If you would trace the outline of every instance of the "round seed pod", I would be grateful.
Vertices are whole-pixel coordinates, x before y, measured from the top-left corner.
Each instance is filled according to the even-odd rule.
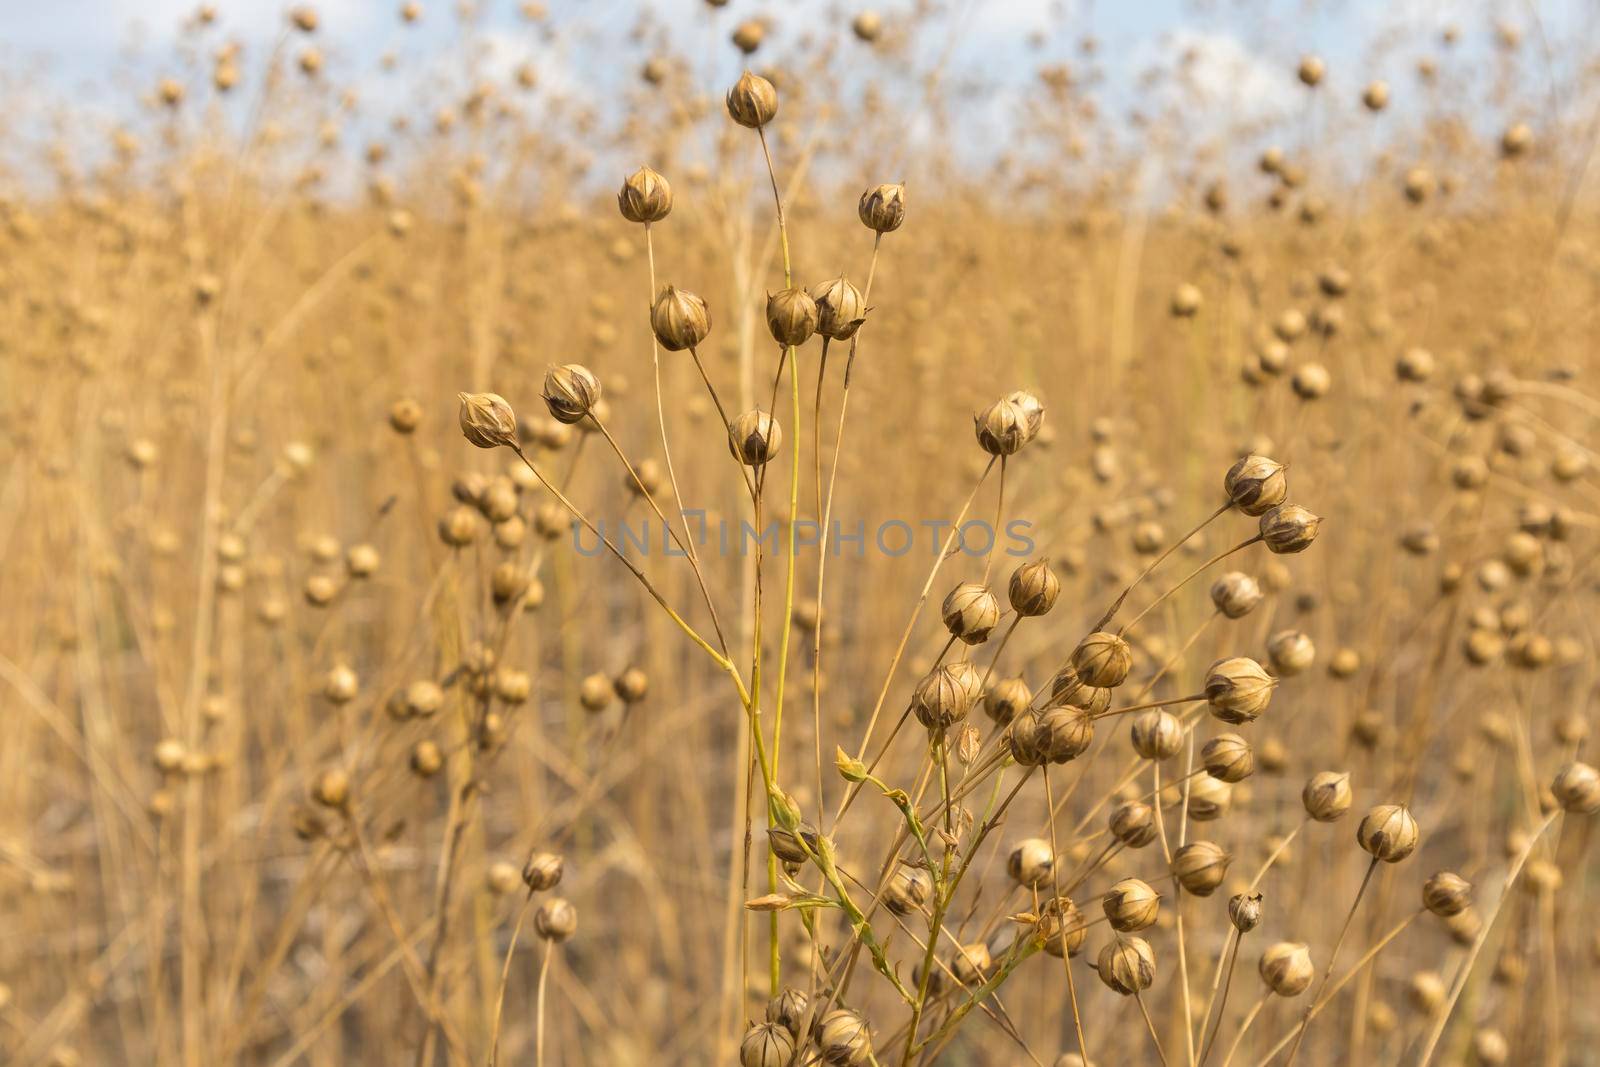
[[[444,692],[438,684],[430,679],[420,679],[410,683],[404,693],[404,702],[407,712],[411,715],[419,717],[427,717],[436,713],[442,705],[444,698]]]
[[[347,666],[341,664],[331,668],[325,678],[323,689],[324,696],[334,705],[344,705],[353,700],[359,691],[359,679],[355,672]]]
[[[1300,81],[1308,87],[1316,87],[1323,79],[1327,70],[1322,59],[1314,55],[1309,55],[1302,58],[1297,69],[1297,75]]]
[[[825,1062],[836,1067],[859,1067],[866,1059],[871,1047],[871,1033],[865,1018],[853,1010],[840,1008],[831,1011],[820,1020],[817,1035],[817,1042]]]
[[[1240,893],[1230,898],[1228,911],[1231,923],[1238,932],[1245,933],[1254,929],[1260,922],[1262,915],[1262,895],[1258,893]]]
[[[1232,724],[1255,721],[1269,705],[1272,691],[1278,682],[1256,662],[1246,657],[1235,657],[1218,661],[1209,668],[1205,682],[1205,695],[1213,715],[1219,720]]]
[[[613,681],[613,689],[624,704],[630,705],[639,703],[646,697],[649,687],[648,675],[639,667],[629,667]]]
[[[995,456],[1008,456],[1014,454],[1030,441],[1037,431],[1037,423],[1031,421],[1028,414],[1020,405],[1008,398],[1002,398],[974,417],[975,431],[979,443],[985,452]]]
[[[536,851],[531,853],[522,870],[521,879],[531,892],[541,892],[554,888],[560,882],[564,872],[564,858],[558,854]]]
[[[771,1022],[763,1022],[752,1026],[746,1033],[741,1042],[739,1054],[740,1067],[788,1067],[794,1055],[794,1039],[790,1032],[782,1026]]]
[[[1075,956],[1081,951],[1087,935],[1087,924],[1073,901],[1064,896],[1055,896],[1045,901],[1042,906],[1037,931],[1043,942],[1044,952],[1056,958]]]
[[[1155,961],[1153,949],[1144,939],[1134,936],[1120,937],[1102,947],[1097,960],[1097,971],[1103,983],[1109,988],[1122,995],[1132,995],[1149,988],[1155,978]]]
[[[1008,598],[1013,609],[1020,617],[1038,617],[1047,614],[1055,604],[1060,592],[1060,581],[1048,565],[1048,560],[1040,559],[1020,565],[1012,574],[1008,588]]]
[[[1130,848],[1142,848],[1155,841],[1159,831],[1153,807],[1143,802],[1135,800],[1121,804],[1113,810],[1109,819],[1109,827],[1112,834],[1119,842]]]
[[[979,942],[959,947],[952,958],[950,966],[956,981],[963,986],[969,987],[981,984],[994,964],[986,944]]]
[[[507,560],[497,565],[491,575],[490,585],[492,597],[497,605],[503,606],[517,599],[528,589],[531,579],[527,571],[515,561]]]
[[[450,547],[459,548],[471,544],[476,537],[479,529],[479,519],[475,510],[465,506],[459,506],[446,513],[439,523],[439,533],[442,541]]]
[[[485,881],[487,889],[496,896],[503,896],[512,892],[518,885],[518,872],[514,865],[501,861],[492,864],[486,873]]]
[[[1444,981],[1435,971],[1421,971],[1412,975],[1408,983],[1407,997],[1413,1008],[1419,1012],[1430,1016],[1442,1005],[1448,994]]]
[[[992,684],[984,695],[983,702],[984,711],[997,726],[1006,726],[1021,712],[1032,704],[1032,693],[1022,678],[1001,679]]]
[[[1085,684],[1100,688],[1115,688],[1125,681],[1132,665],[1131,650],[1126,640],[1115,634],[1098,630],[1084,638],[1075,648],[1071,657],[1071,666]]]
[[[588,712],[600,712],[610,705],[614,693],[610,679],[605,674],[597,672],[585,677],[579,685],[579,703]]]
[[[381,557],[377,549],[371,544],[362,543],[352,546],[346,554],[346,569],[351,578],[366,579],[376,572],[381,564]]]
[[[1201,756],[1203,766],[1211,777],[1227,783],[1235,783],[1249,777],[1254,771],[1254,756],[1249,742],[1238,734],[1224,733],[1210,740],[1202,747]]]
[[[1209,897],[1225,879],[1231,856],[1218,845],[1207,841],[1196,841],[1183,846],[1174,852],[1171,863],[1171,871],[1183,889],[1196,896]]]
[[[796,287],[784,289],[768,295],[766,310],[767,323],[772,336],[780,345],[797,346],[804,344],[816,332],[819,321],[819,310],[815,301],[803,289]]]
[[[810,288],[808,292],[817,309],[817,332],[830,339],[841,341],[851,339],[864,322],[867,310],[861,292],[841,275],[837,278],[818,283]]]
[[[1431,352],[1418,346],[1405,349],[1396,360],[1395,367],[1396,377],[1403,381],[1420,383],[1429,380],[1434,373],[1435,361]]]
[[[563,898],[551,898],[543,903],[536,911],[534,917],[535,930],[541,938],[553,942],[561,942],[567,940],[577,931],[577,914],[575,908]]]
[[[442,768],[443,756],[436,743],[430,740],[425,739],[416,743],[411,752],[408,765],[417,776],[425,779],[432,778]]]
[[[999,619],[1000,610],[996,596],[985,586],[972,582],[963,582],[955,587],[943,601],[941,615],[943,623],[952,635],[969,645],[976,645],[985,642]]]
[[[730,429],[729,442],[730,452],[744,465],[754,467],[764,466],[777,456],[781,448],[783,436],[781,428],[768,412],[753,410],[744,413],[734,419]]]
[[[1094,731],[1092,718],[1080,709],[1069,707],[1053,707],[1037,715],[1038,730],[1036,744],[1040,753],[1047,762],[1059,764],[1069,762],[1086,751],[1092,743]]]
[[[1056,861],[1055,856],[1048,842],[1038,838],[1029,838],[1018,843],[1009,854],[1007,868],[1008,875],[1025,888],[1036,889],[1049,885],[1054,875]]]
[[[1340,648],[1335,651],[1328,664],[1328,673],[1334,678],[1348,678],[1358,672],[1361,666],[1361,658],[1358,652],[1350,648]]]
[[[423,412],[420,404],[412,398],[403,398],[394,402],[389,411],[389,424],[395,432],[405,435],[413,434],[422,421]]]
[[[1290,629],[1277,632],[1268,640],[1268,652],[1274,671],[1282,677],[1290,677],[1309,669],[1315,662],[1315,646],[1311,638],[1305,632]]]
[[[602,391],[601,383],[591,371],[579,364],[549,367],[544,380],[543,397],[551,416],[564,425],[578,423],[591,413],[600,400]]]
[[[1189,818],[1197,822],[1215,821],[1223,816],[1231,805],[1232,788],[1229,783],[1210,776],[1201,776],[1190,781],[1187,788],[1187,810]]]
[[[1233,464],[1225,475],[1224,490],[1229,502],[1247,515],[1260,516],[1285,501],[1287,493],[1286,467],[1264,456],[1248,454]]]
[[[759,128],[772,121],[778,111],[779,103],[777,92],[771,81],[746,70],[726,95],[725,102],[729,116],[739,125],[754,129]]]
[[[1267,948],[1259,959],[1258,970],[1263,981],[1274,994],[1288,998],[1300,995],[1309,987],[1315,976],[1315,970],[1306,944],[1295,942],[1278,942]]]
[[[1200,289],[1191,283],[1185,282],[1178,285],[1172,292],[1169,303],[1170,314],[1176,318],[1192,318],[1201,310],[1204,300]]]
[[[933,875],[918,867],[901,864],[890,877],[890,882],[883,891],[883,906],[899,915],[909,915],[926,903],[933,892]]]
[[[766,24],[758,19],[749,19],[736,26],[730,39],[741,52],[747,55],[751,54],[757,50],[765,38],[766,32]],[[722,6],[720,3],[712,6]]]
[[[501,446],[518,447],[517,422],[514,411],[504,398],[495,393],[472,393],[460,392],[459,397],[458,423],[463,434],[469,442],[478,447],[487,449]]]
[[[528,672],[506,668],[502,668],[496,672],[494,679],[494,696],[505,704],[520,705],[526,701],[531,692],[531,679]]]
[[[767,1022],[782,1026],[793,1037],[798,1037],[809,1003],[807,992],[794,987],[785,987],[779,994],[768,1001],[765,1014]]]
[[[1309,547],[1317,535],[1321,519],[1307,509],[1295,504],[1280,504],[1261,515],[1259,522],[1259,533],[1269,550],[1276,554],[1286,554],[1297,553]]]
[[[1005,737],[1008,749],[1013,759],[1021,766],[1039,766],[1046,762],[1041,743],[1041,731],[1037,715],[1030,711],[1024,711],[1016,716],[1006,729]]]
[[[706,302],[694,293],[667,284],[658,295],[651,309],[651,325],[658,341],[666,350],[673,351],[695,348],[704,341],[711,327],[711,319]]]
[[[1475,1031],[1472,1040],[1472,1052],[1475,1062],[1486,1067],[1497,1067],[1507,1061],[1510,1050],[1508,1041],[1501,1031],[1490,1027],[1483,1027]]]
[[[646,224],[661,221],[670,213],[673,203],[672,187],[664,177],[647,166],[643,166],[625,180],[618,194],[618,208],[623,217],[630,222]]]
[[[1375,113],[1382,111],[1388,104],[1390,97],[1390,90],[1388,84],[1382,81],[1375,81],[1368,84],[1363,91],[1362,98],[1363,105],[1370,111]]]
[[[1073,668],[1069,665],[1058,672],[1051,682],[1051,702],[1077,707],[1093,715],[1100,715],[1109,710],[1113,694],[1113,689],[1091,686],[1083,683]]]
[[[1389,863],[1401,862],[1417,848],[1420,834],[1416,821],[1407,808],[1401,805],[1384,804],[1373,807],[1363,818],[1357,828],[1357,840],[1362,849],[1378,860]]]
[[[1353,800],[1353,795],[1349,782],[1351,776],[1347,773],[1324,771],[1313,774],[1302,790],[1302,800],[1307,814],[1316,822],[1335,822],[1349,812]]]
[[[852,31],[859,40],[869,43],[876,41],[881,34],[882,26],[882,19],[875,11],[864,11],[857,14],[852,21]]]
[[[946,728],[966,718],[973,704],[980,696],[981,676],[976,667],[967,660],[935,668],[919,682],[912,695],[912,709],[919,722],[928,729]]]
[[[1509,159],[1518,157],[1525,153],[1531,145],[1533,137],[1531,129],[1524,123],[1519,122],[1507,128],[1502,135],[1500,145],[1502,156]]]
[[[1136,878],[1126,878],[1115,883],[1102,899],[1103,909],[1112,928],[1120,932],[1135,932],[1153,926],[1160,911],[1160,894],[1146,882]]]
[[[1131,724],[1130,736],[1134,750],[1142,758],[1149,760],[1164,760],[1175,756],[1182,748],[1185,732],[1177,717],[1164,709],[1157,708],[1138,713]]]
[[[922,868],[901,864],[891,877],[884,894],[884,904],[894,914],[904,916],[919,910],[928,900],[934,888],[930,873]]]
[[[1472,883],[1452,872],[1442,871],[1434,874],[1423,885],[1422,898],[1425,908],[1433,914],[1447,918],[1461,913],[1471,904]]]
[[[1574,761],[1561,768],[1552,783],[1551,790],[1556,801],[1563,810],[1570,813],[1590,815],[1600,812],[1600,772],[1586,763]]]
[[[328,808],[341,809],[349,803],[350,785],[348,776],[344,770],[334,767],[325,769],[314,780],[311,791],[312,799],[318,804]]]
[[[880,234],[895,231],[903,224],[905,189],[904,183],[881,184],[863,192],[858,205],[858,216],[864,225]]]
[[[1331,376],[1326,367],[1319,363],[1311,362],[1298,367],[1291,378],[1291,388],[1301,400],[1315,400],[1325,396],[1331,386]]]
[[[1230,619],[1238,619],[1249,613],[1264,598],[1261,588],[1254,578],[1244,573],[1235,571],[1224,574],[1213,583],[1210,590],[1211,599],[1217,610]]]

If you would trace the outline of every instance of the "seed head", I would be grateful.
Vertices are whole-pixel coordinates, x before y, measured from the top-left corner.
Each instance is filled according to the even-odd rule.
[[[881,33],[882,27],[882,19],[876,12],[868,10],[858,13],[852,21],[852,30],[859,40],[870,43],[876,41]]]
[[[981,695],[982,678],[977,668],[968,660],[937,667],[919,682],[912,695],[912,709],[919,722],[929,729],[945,728],[965,719],[973,704]]]
[[[1254,660],[1245,656],[1216,661],[1210,668],[1205,681],[1205,695],[1214,716],[1221,721],[1232,724],[1239,724],[1253,721],[1259,717],[1269,704],[1276,680]]]
[[[1051,883],[1055,868],[1055,856],[1048,842],[1038,838],[1029,838],[1018,843],[1008,856],[1007,871],[1012,879],[1025,888],[1036,889],[1044,887]]]
[[[823,1017],[818,1027],[818,1045],[826,1062],[837,1067],[856,1067],[864,1061],[871,1047],[871,1031],[864,1017],[851,1009],[834,1009]]]
[[[711,327],[711,320],[706,302],[694,293],[667,285],[658,295],[651,311],[651,326],[662,347],[670,351],[679,351],[696,347],[703,342]]]
[[[1260,923],[1262,915],[1262,895],[1258,893],[1241,893],[1230,898],[1228,909],[1230,921],[1236,930],[1243,934],[1252,930]]]
[[[421,406],[416,400],[409,398],[401,398],[390,407],[389,422],[395,432],[405,435],[413,433],[420,424],[423,414]]]
[[[1277,995],[1288,998],[1298,996],[1309,987],[1315,975],[1314,967],[1306,944],[1295,942],[1278,942],[1269,947],[1260,958],[1258,969],[1263,982]]]
[[[1471,904],[1472,884],[1465,879],[1450,871],[1442,871],[1434,874],[1423,884],[1422,897],[1424,905],[1429,912],[1445,918],[1457,915],[1464,911]]]
[[[819,309],[814,299],[802,289],[795,287],[768,294],[766,310],[767,323],[772,336],[780,345],[797,346],[804,344],[817,331],[819,320]]]
[[[837,278],[818,283],[810,288],[809,293],[817,308],[817,332],[833,340],[849,340],[865,321],[866,309],[861,292],[842,275]]]
[[[767,1022],[780,1025],[792,1036],[797,1037],[810,1000],[805,992],[795,987],[786,987],[780,993],[769,1000],[765,1012]]]
[[[730,452],[744,465],[754,467],[763,466],[777,456],[782,444],[783,437],[780,426],[768,413],[757,410],[752,410],[744,413],[734,419],[730,428],[729,441]]]
[[[1039,424],[1022,405],[1008,397],[999,400],[974,417],[977,440],[985,452],[995,456],[1008,456],[1016,453],[1036,435]]]
[[[1049,567],[1045,558],[1022,564],[1012,574],[1008,589],[1009,603],[1020,617],[1037,617],[1048,613],[1054,605],[1060,593],[1060,580]]]
[[[618,193],[618,208],[623,217],[630,222],[647,224],[661,221],[670,213],[673,203],[672,187],[664,177],[647,166],[643,166],[625,179]]]
[[[1186,810],[1189,818],[1197,822],[1215,821],[1225,815],[1231,805],[1232,785],[1215,777],[1204,776],[1193,779],[1187,788]]]
[[[1203,746],[1201,754],[1203,766],[1211,777],[1227,783],[1235,783],[1248,777],[1254,772],[1254,757],[1249,742],[1238,734],[1226,733],[1213,738]]]
[[[865,226],[880,234],[895,231],[903,224],[905,189],[903,182],[879,185],[864,191],[858,205],[858,216]]]
[[[1231,504],[1247,515],[1260,516],[1285,501],[1287,493],[1286,467],[1264,456],[1251,454],[1243,457],[1231,466],[1224,478],[1224,491]]]
[[[747,128],[759,128],[772,121],[778,110],[779,102],[775,86],[766,79],[746,69],[726,96],[726,107],[731,118],[738,124]]]
[[[944,624],[951,634],[969,645],[982,644],[999,620],[999,608],[997,599],[987,587],[974,582],[963,582],[954,588],[943,601],[941,616]]]
[[[1121,995],[1133,995],[1150,987],[1155,978],[1155,961],[1153,949],[1144,939],[1134,936],[1118,938],[1101,949],[1097,962],[1097,971],[1104,984]]]
[[[1298,67],[1297,74],[1301,82],[1310,88],[1319,85],[1327,71],[1324,62],[1319,56],[1309,55],[1302,58]]]
[[[1401,862],[1416,849],[1419,839],[1419,830],[1416,821],[1407,808],[1401,805],[1386,804],[1373,807],[1363,818],[1357,828],[1357,840],[1362,848],[1376,859],[1389,863]]]
[[[1353,802],[1353,795],[1349,782],[1351,776],[1347,773],[1324,771],[1315,774],[1308,780],[1302,791],[1302,801],[1308,815],[1314,820],[1321,822],[1333,822],[1347,814]]]
[[[930,897],[933,887],[931,875],[926,869],[901,864],[891,878],[885,891],[884,902],[891,912],[900,916],[905,916],[920,909]]]
[[[1309,547],[1317,535],[1321,519],[1306,509],[1296,504],[1281,504],[1261,515],[1259,522],[1259,534],[1271,552],[1278,554],[1298,553]]]
[[[1076,956],[1081,950],[1087,935],[1087,925],[1081,913],[1071,899],[1064,896],[1055,896],[1045,901],[1042,906],[1037,931],[1043,942],[1044,952],[1058,959],[1064,956]]]
[[[1071,665],[1085,684],[1100,688],[1113,688],[1120,685],[1126,680],[1132,664],[1131,650],[1126,640],[1115,634],[1103,630],[1088,634],[1075,648],[1071,657]]]
[[[564,425],[578,423],[589,415],[601,398],[602,388],[598,378],[584,366],[577,364],[549,367],[544,380],[543,397],[551,416]]]
[[[1172,316],[1176,318],[1191,318],[1198,314],[1203,305],[1203,296],[1199,288],[1191,283],[1186,282],[1178,285],[1171,295],[1169,309]]]
[[[1152,926],[1156,921],[1160,908],[1160,894],[1146,882],[1136,878],[1126,878],[1115,883],[1102,899],[1102,906],[1112,928],[1120,932],[1135,932]]]
[[[418,777],[426,779],[434,776],[443,766],[443,754],[436,743],[426,738],[417,742],[410,753],[409,766]]]
[[[541,892],[554,888],[561,880],[564,870],[564,858],[557,854],[537,851],[531,853],[522,870],[521,878],[531,892]]]
[[[1211,599],[1217,610],[1230,619],[1238,619],[1249,613],[1264,597],[1258,582],[1246,573],[1234,571],[1224,574],[1215,581],[1210,590]]]
[[[563,942],[575,933],[577,926],[577,914],[575,908],[565,899],[557,897],[545,901],[535,913],[534,919],[536,931],[540,937],[551,942]]]
[[[342,809],[349,803],[350,784],[348,776],[342,768],[330,767],[322,771],[315,780],[312,787],[312,799],[324,807],[335,809]]]
[[[1274,634],[1268,641],[1268,650],[1273,669],[1282,677],[1289,677],[1298,674],[1311,667],[1315,660],[1315,647],[1311,638],[1300,630],[1283,630]]]
[[[1142,758],[1150,760],[1163,760],[1171,758],[1181,749],[1184,737],[1184,729],[1176,717],[1166,710],[1158,708],[1136,714],[1130,729],[1130,737],[1136,753]]]
[[[1155,840],[1159,831],[1153,807],[1135,799],[1120,805],[1112,811],[1109,821],[1109,827],[1113,836],[1124,845],[1131,848],[1143,848]]]
[[[1375,81],[1368,84],[1363,91],[1362,98],[1363,105],[1370,111],[1375,112],[1381,111],[1387,106],[1390,96],[1390,90],[1388,84],[1382,81]]]
[[[1551,790],[1556,801],[1565,812],[1590,815],[1600,811],[1600,772],[1588,764],[1574,761],[1561,768],[1552,783]]]
[[[501,446],[518,447],[517,422],[514,411],[504,398],[495,393],[472,393],[460,392],[458,398],[460,403],[458,416],[460,428],[468,441],[477,447],[488,449]]]
[[[788,1067],[794,1055],[794,1038],[786,1028],[774,1022],[763,1022],[752,1026],[746,1033],[740,1045],[739,1058],[740,1067]]]
[[[1069,706],[1061,706],[1048,709],[1038,715],[1035,742],[1038,751],[1046,762],[1059,764],[1069,762],[1086,751],[1092,743],[1094,733],[1093,720],[1085,711]]]
[[[1021,712],[1032,704],[1032,693],[1022,677],[998,680],[990,686],[983,698],[984,711],[995,724],[1002,727],[1007,725]]]
[[[1207,841],[1196,841],[1180,847],[1172,855],[1171,872],[1185,890],[1196,896],[1208,897],[1222,884],[1232,857],[1217,844]]]

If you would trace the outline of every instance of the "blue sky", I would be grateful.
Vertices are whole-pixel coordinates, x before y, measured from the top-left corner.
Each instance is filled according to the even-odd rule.
[[[1466,71],[1489,66],[1496,23],[1509,22],[1528,36],[1530,50],[1547,41],[1559,68],[1589,54],[1592,37],[1582,0],[1364,0],[883,0],[733,0],[713,16],[701,0],[545,0],[546,16],[534,23],[519,15],[519,0],[478,0],[473,65],[451,0],[422,0],[423,18],[414,28],[401,25],[398,0],[313,0],[323,24],[316,37],[335,82],[356,88],[368,116],[401,113],[414,102],[406,87],[423,79],[459,80],[470,67],[479,77],[506,78],[523,61],[538,69],[542,93],[598,95],[632,82],[647,47],[633,37],[642,18],[685,53],[701,57],[715,40],[714,63],[701,63],[696,72],[709,91],[729,82],[745,62],[726,41],[736,22],[759,14],[773,17],[772,35],[754,63],[836,35],[843,56],[858,46],[848,35],[853,13],[871,7],[891,19],[919,7],[933,12],[918,21],[916,52],[925,60],[948,59],[947,84],[985,86],[967,127],[1000,143],[1043,62],[1084,66],[1077,44],[1087,35],[1099,40],[1100,103],[1114,114],[1136,106],[1178,105],[1199,124],[1219,116],[1282,119],[1300,97],[1292,72],[1300,54],[1316,51],[1330,63],[1327,97],[1353,113],[1362,84],[1377,76],[1395,84],[1398,111],[1404,113],[1416,57],[1438,51],[1439,30],[1453,23],[1463,35],[1447,61]],[[199,7],[196,0],[0,0],[0,80],[9,88],[116,120],[135,113],[134,98],[171,69],[183,22]],[[270,0],[213,0],[219,18],[205,38],[208,51],[227,39],[241,43],[247,70],[283,36],[289,5]],[[1193,56],[1184,86],[1140,87],[1143,71],[1170,66],[1183,54]],[[401,59],[398,74],[381,74],[378,61],[390,51]]]

